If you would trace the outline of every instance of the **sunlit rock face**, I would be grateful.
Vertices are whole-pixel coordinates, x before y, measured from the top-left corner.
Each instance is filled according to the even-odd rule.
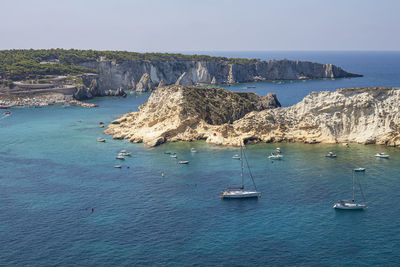
[[[125,61],[119,64],[109,61],[87,62],[79,65],[99,70],[99,75],[89,77],[85,85],[89,87],[93,79],[97,80],[99,95],[103,91],[116,90],[120,88],[124,90],[149,91],[156,89],[158,84],[163,80],[163,85],[171,85],[175,84],[180,85],[215,84],[238,83],[271,80],[294,80],[328,78],[357,77],[361,75],[349,73],[338,67],[331,64],[322,64],[310,62],[286,60],[278,60],[262,61],[244,64],[233,64],[226,60],[221,60],[217,61]]]
[[[153,92],[148,101],[141,106],[139,111],[124,115],[109,126],[105,132],[119,139],[127,139],[133,142],[143,142],[149,146],[153,146],[169,141],[187,140],[205,140],[211,143],[225,145],[238,145],[242,142],[293,142],[316,143],[348,143],[352,142],[368,144],[373,143],[394,146],[400,146],[400,89],[385,87],[358,88],[340,89],[334,92],[327,92],[311,93],[300,102],[290,107],[281,108],[275,95],[271,94],[261,97],[251,93],[231,92],[222,88],[187,87],[174,85],[163,87]]]

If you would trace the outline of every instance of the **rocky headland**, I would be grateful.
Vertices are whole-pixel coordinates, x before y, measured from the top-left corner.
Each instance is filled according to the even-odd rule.
[[[126,96],[126,90],[141,92],[152,91],[159,87],[170,85],[184,85],[188,86],[199,85],[233,84],[237,83],[282,80],[302,80],[328,78],[340,78],[361,77],[362,75],[350,73],[335,65],[293,60],[271,60],[263,61],[258,59],[216,57],[204,55],[189,55],[165,53],[140,53],[124,51],[107,51],[64,49],[14,50],[0,50],[0,94],[13,94],[17,93],[38,94],[45,92],[58,93],[71,96],[78,101],[100,96]]]
[[[84,85],[75,95],[77,99],[91,98],[93,96],[114,95],[122,95],[124,90],[132,90],[140,92],[144,92],[151,91],[161,86],[172,85],[185,85],[190,86],[204,84],[228,84],[263,81],[280,80],[301,80],[327,78],[361,77],[362,75],[350,73],[332,64],[324,64],[302,61],[287,60],[251,61],[244,63],[233,63],[228,59],[224,60],[198,61],[183,60],[169,61],[124,61],[119,64],[110,60],[80,63],[79,65],[86,68],[97,69],[98,75],[89,75],[83,78]]]
[[[241,142],[292,142],[315,143],[346,143],[381,144],[391,146],[400,146],[400,89],[387,87],[347,88],[338,90],[334,92],[325,91],[312,93],[295,105],[288,107],[281,107],[274,94],[261,97],[252,93],[239,93],[217,88],[172,85],[172,86],[161,87],[153,92],[147,102],[140,106],[139,111],[123,115],[109,125],[105,132],[117,139],[127,139],[132,142],[142,142],[149,146],[155,146],[166,142],[204,140],[214,144],[238,146]]]

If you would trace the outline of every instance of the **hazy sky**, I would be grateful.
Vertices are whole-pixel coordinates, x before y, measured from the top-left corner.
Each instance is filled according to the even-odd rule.
[[[51,0],[0,0],[1,13],[0,18],[0,49],[23,48],[66,48],[141,51],[193,51],[248,50],[400,50],[400,0],[394,0],[213,0],[68,0],[63,1]]]

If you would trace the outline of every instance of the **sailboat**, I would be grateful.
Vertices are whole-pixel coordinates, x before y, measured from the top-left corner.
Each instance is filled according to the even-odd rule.
[[[241,143],[240,147],[240,151],[241,173],[241,182],[242,180],[241,186],[233,187],[229,187],[225,190],[221,192],[221,199],[232,199],[253,198],[257,198],[261,197],[261,192],[257,191],[257,189],[248,163],[247,158],[244,152]],[[244,166],[243,157],[246,161],[246,163],[251,178],[254,186],[254,190],[245,190],[244,185]]]
[[[355,197],[356,177],[355,173],[357,172],[359,173],[364,173],[365,169],[363,168],[357,168],[352,171],[353,179],[353,187],[352,185],[353,192],[353,196],[352,200],[340,200],[332,206],[336,209],[351,210],[363,210],[368,208],[365,204],[361,204],[356,202]],[[358,183],[360,190],[360,191],[365,203],[365,198],[362,189],[360,181],[358,179]],[[358,170],[363,169],[363,171],[361,172]]]

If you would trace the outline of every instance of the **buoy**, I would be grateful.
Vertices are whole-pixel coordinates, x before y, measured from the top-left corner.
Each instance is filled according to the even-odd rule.
[[[216,133],[213,133],[214,136],[216,136]]]
[[[161,176],[164,177],[164,173],[162,173]]]

